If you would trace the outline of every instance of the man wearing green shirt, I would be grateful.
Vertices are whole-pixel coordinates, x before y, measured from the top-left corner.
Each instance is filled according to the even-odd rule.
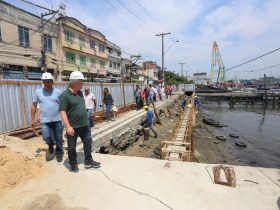
[[[77,163],[77,159],[76,148],[77,138],[80,137],[82,141],[84,146],[84,150],[85,160],[84,162],[85,168],[96,168],[100,167],[100,163],[93,160],[91,155],[92,143],[91,131],[87,121],[87,113],[83,96],[82,89],[84,77],[82,73],[78,71],[75,71],[70,74],[70,84],[68,88],[61,94],[60,99],[59,108],[61,116],[66,128],[67,141],[68,145],[68,154],[70,166],[70,170],[73,172],[78,172],[79,170]]]

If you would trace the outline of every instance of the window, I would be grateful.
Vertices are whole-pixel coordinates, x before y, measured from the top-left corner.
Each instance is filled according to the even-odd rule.
[[[21,26],[18,26],[19,42],[20,46],[26,47],[30,47],[29,38],[29,29],[25,27]]]
[[[44,49],[48,51],[51,51],[51,53],[53,49],[52,48],[52,37],[48,35],[45,34],[44,37]]]
[[[66,57],[66,62],[72,63],[76,63],[76,61],[75,54],[70,52],[67,52],[65,53]]]
[[[94,40],[90,40],[90,48],[94,50],[95,50],[95,41]]]
[[[79,36],[80,44],[81,46],[85,46],[85,37],[81,36]]]
[[[68,41],[69,41],[73,42],[74,40],[74,32],[70,31],[66,29],[64,31],[65,35],[65,39]]]
[[[86,56],[80,55],[80,65],[82,66],[86,66]]]
[[[91,58],[90,62],[91,60],[91,67],[96,67],[96,59],[95,58]]]
[[[120,63],[117,64],[117,69],[120,69]]]
[[[105,68],[105,61],[100,60],[100,66],[101,68]]]
[[[109,62],[109,67],[112,68],[113,66],[112,62]]]
[[[103,44],[99,43],[99,51],[104,53],[105,51],[105,46]]]
[[[2,38],[1,29],[1,24],[0,26],[0,44],[2,42]]]

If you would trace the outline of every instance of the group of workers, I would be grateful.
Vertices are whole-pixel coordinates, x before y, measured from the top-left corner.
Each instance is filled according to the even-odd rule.
[[[167,98],[172,95],[173,88],[171,85],[167,86],[167,85],[164,87],[160,85],[156,88],[155,85],[149,84],[149,86],[144,86],[146,87],[142,88],[138,85],[136,85],[136,90],[135,88],[134,94],[136,103],[136,107],[138,111],[139,110],[146,104],[148,107],[150,104],[152,99],[155,102],[157,100],[157,96],[159,96],[159,100],[163,100],[164,95]]]
[[[43,87],[35,91],[33,102],[31,109],[31,127],[35,133],[35,116],[37,109],[37,105],[40,104],[40,118],[42,134],[44,140],[48,146],[48,151],[49,155],[55,155],[58,162],[62,161],[64,152],[63,150],[62,139],[63,127],[65,127],[67,140],[68,155],[70,167],[70,171],[74,172],[78,172],[79,170],[77,162],[77,155],[76,150],[77,138],[80,137],[83,143],[84,151],[84,164],[85,168],[96,168],[100,167],[100,163],[93,160],[91,153],[92,149],[92,145],[91,128],[93,124],[91,116],[92,111],[96,110],[96,103],[95,96],[89,92],[89,88],[85,87],[85,93],[82,92],[83,82],[85,79],[83,74],[77,70],[71,73],[69,78],[70,82],[68,88],[62,92],[58,89],[53,87],[53,78],[51,74],[47,72],[42,74]],[[104,101],[106,108],[112,105],[114,102],[110,96],[108,91],[104,90]],[[54,151],[54,145],[56,146]]]
[[[94,161],[91,153],[92,145],[91,127],[95,126],[92,118],[92,113],[96,111],[96,98],[94,94],[90,92],[90,89],[87,85],[84,89],[84,93],[82,92],[84,76],[80,71],[75,71],[70,74],[69,80],[70,80],[68,88],[62,92],[58,89],[53,87],[53,78],[51,74],[47,72],[43,73],[42,76],[43,87],[36,90],[33,99],[33,103],[31,109],[31,127],[35,133],[35,117],[38,105],[40,105],[40,120],[43,140],[45,141],[48,146],[48,153],[54,157],[55,155],[58,162],[62,161],[64,152],[63,149],[63,141],[62,134],[65,126],[67,141],[68,155],[70,167],[70,171],[75,172],[79,171],[76,152],[77,138],[80,137],[83,143],[84,151],[84,164],[85,168],[97,168],[101,166],[100,162]],[[145,88],[141,88],[136,84],[135,95],[137,110],[141,109],[143,105],[146,112],[146,117],[144,126],[149,128],[154,134],[156,139],[158,135],[153,127],[154,121],[154,115],[153,110],[149,107],[150,103],[150,100],[156,101],[157,95],[158,94],[161,101],[165,94],[165,97],[171,96],[173,90],[172,86],[160,87],[156,88],[151,84]],[[108,88],[104,88],[103,102],[106,107],[106,121],[111,120],[112,110],[112,106],[114,106],[114,101],[112,96],[109,92]],[[187,103],[187,98],[185,98],[182,103],[183,111],[186,107]],[[195,104],[196,108],[199,104],[199,98],[195,97]]]

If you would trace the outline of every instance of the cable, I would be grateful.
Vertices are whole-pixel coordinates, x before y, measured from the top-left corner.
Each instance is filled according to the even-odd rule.
[[[121,5],[131,14],[142,23],[144,24],[144,21],[132,11],[125,5],[119,0],[116,1]],[[156,31],[158,30],[153,27],[147,24],[144,25],[146,25],[152,29],[156,32],[158,32]]]
[[[236,72],[242,73],[245,72],[254,72],[266,70],[271,68],[280,66],[280,64],[275,65],[266,67],[265,67],[261,69],[254,70],[242,71],[233,71]]]
[[[278,48],[276,49],[271,51],[255,58],[240,64],[225,70],[225,71],[229,71],[230,70],[238,67],[253,61],[265,56],[275,52],[279,50],[280,50],[280,48]]]
[[[113,4],[108,0],[104,0],[114,8],[120,12],[125,16],[130,19],[131,19],[129,16],[128,17],[126,13],[125,13]],[[136,21],[147,29],[151,32],[154,33],[153,31],[141,22],[140,23],[138,19],[136,19]]]
[[[174,210],[174,209],[158,198],[146,193],[138,191],[138,190],[131,188],[114,180],[111,179],[103,170],[99,169],[96,170],[100,172],[109,180],[109,181],[115,184],[125,188],[136,193],[140,195],[143,195],[151,198],[157,201],[167,207],[168,209],[173,210]]]
[[[144,12],[150,16],[157,24],[158,22],[158,26],[159,24],[164,30],[169,31],[171,30],[166,29],[166,27],[161,24],[147,9],[138,1],[137,0],[133,0],[137,3],[138,6],[142,8]]]

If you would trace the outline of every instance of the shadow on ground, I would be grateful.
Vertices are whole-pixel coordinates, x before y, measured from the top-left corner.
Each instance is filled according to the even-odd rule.
[[[34,198],[30,203],[28,203],[22,208],[19,210],[49,210],[47,209],[56,210],[88,210],[87,208],[79,207],[66,207],[60,196],[58,194],[52,193],[54,194],[44,194]]]

